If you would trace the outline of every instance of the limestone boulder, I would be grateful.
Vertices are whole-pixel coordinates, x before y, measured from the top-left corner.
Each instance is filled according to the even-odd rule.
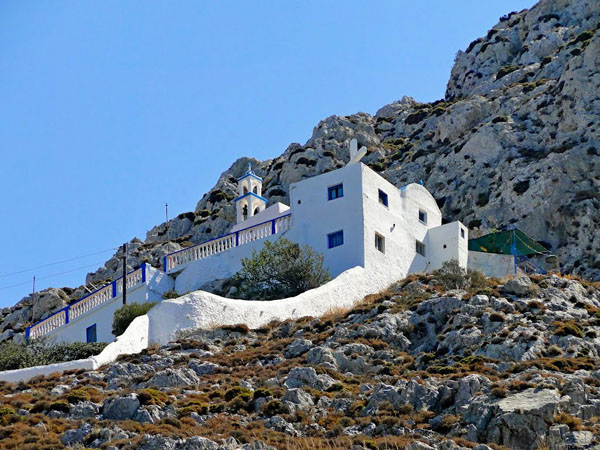
[[[126,396],[118,397],[105,400],[102,409],[102,414],[106,419],[113,420],[125,420],[132,419],[140,406],[140,403],[135,392]]]
[[[551,389],[538,389],[531,388],[522,392],[511,395],[499,401],[496,406],[497,412],[488,427],[487,440],[516,449],[523,449],[530,448],[535,445],[540,436],[544,435],[548,432],[549,424],[553,423],[560,397],[558,391]]]
[[[522,277],[513,278],[509,279],[503,286],[503,291],[507,293],[519,296],[523,296],[527,295],[530,291],[532,286],[532,282],[530,278],[526,276],[520,276]]]

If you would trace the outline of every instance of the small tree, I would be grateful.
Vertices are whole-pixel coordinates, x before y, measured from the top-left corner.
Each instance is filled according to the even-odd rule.
[[[115,311],[112,327],[112,332],[116,337],[122,334],[136,317],[146,314],[151,309],[156,305],[156,302],[151,302],[142,304],[136,303],[128,304]]]
[[[252,299],[270,300],[294,296],[313,288],[317,287],[330,280],[329,271],[323,267],[323,256],[317,253],[307,245],[301,246],[286,239],[280,239],[274,242],[266,241],[262,249],[258,252],[254,251],[251,257],[242,259],[242,269],[234,277],[234,281],[239,287],[237,295],[241,298]]]
[[[446,289],[465,289],[472,288],[477,289],[487,287],[486,277],[480,272],[469,269],[468,271],[461,267],[456,259],[443,262],[441,268],[432,272],[433,279]]]

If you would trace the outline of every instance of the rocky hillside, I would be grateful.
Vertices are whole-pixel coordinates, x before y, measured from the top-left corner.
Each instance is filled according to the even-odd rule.
[[[412,276],[375,295],[369,296],[350,310],[334,310],[322,317],[272,323],[252,332],[243,325],[183,333],[177,342],[120,359],[117,363],[92,372],[83,371],[36,379],[24,384],[0,384],[0,447],[26,449],[73,447],[123,449],[397,449],[567,449],[599,448],[600,438],[600,285],[556,276],[512,279],[502,286],[490,279],[436,273],[428,276]]]
[[[348,143],[354,137],[369,150],[363,161],[398,186],[421,180],[434,195],[448,220],[461,220],[472,229],[472,235],[513,223],[549,247],[560,256],[563,272],[579,274],[589,279],[600,279],[600,13],[598,0],[542,0],[531,9],[505,15],[485,36],[472,42],[466,50],[458,52],[444,99],[433,103],[419,103],[408,97],[383,107],[374,116],[364,113],[326,118],[316,126],[311,137],[304,145],[293,143],[277,158],[263,162],[248,158],[240,159],[221,175],[216,185],[197,204],[195,210],[179,216],[168,225],[158,225],[149,231],[144,242],[138,239],[132,240],[130,264],[134,266],[144,261],[157,265],[164,254],[227,232],[235,219],[233,200],[236,189],[235,179],[244,172],[249,161],[265,180],[264,193],[271,203],[278,201],[287,202],[290,183],[343,166],[349,159]],[[25,324],[46,315],[78,297],[83,291],[61,290],[43,293],[44,307],[37,306],[31,297],[26,297],[15,307],[2,309],[0,320],[0,339],[20,334]],[[121,274],[119,254],[115,254],[101,269],[87,276],[87,283],[110,279]]]

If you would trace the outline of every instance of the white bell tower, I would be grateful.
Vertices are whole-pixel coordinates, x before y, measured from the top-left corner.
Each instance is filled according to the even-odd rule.
[[[262,197],[262,178],[258,177],[253,171],[250,162],[248,165],[248,169],[243,176],[238,179],[238,196],[235,200],[237,216],[237,224],[241,223],[247,219],[256,215],[265,209],[266,207],[267,200]]]

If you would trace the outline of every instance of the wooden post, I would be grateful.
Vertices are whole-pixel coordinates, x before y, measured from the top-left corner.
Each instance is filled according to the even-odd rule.
[[[122,287],[123,305],[127,305],[127,243],[123,243],[123,274]]]
[[[168,209],[168,203],[165,203],[166,224],[166,228],[167,242],[169,242],[169,226]]]

